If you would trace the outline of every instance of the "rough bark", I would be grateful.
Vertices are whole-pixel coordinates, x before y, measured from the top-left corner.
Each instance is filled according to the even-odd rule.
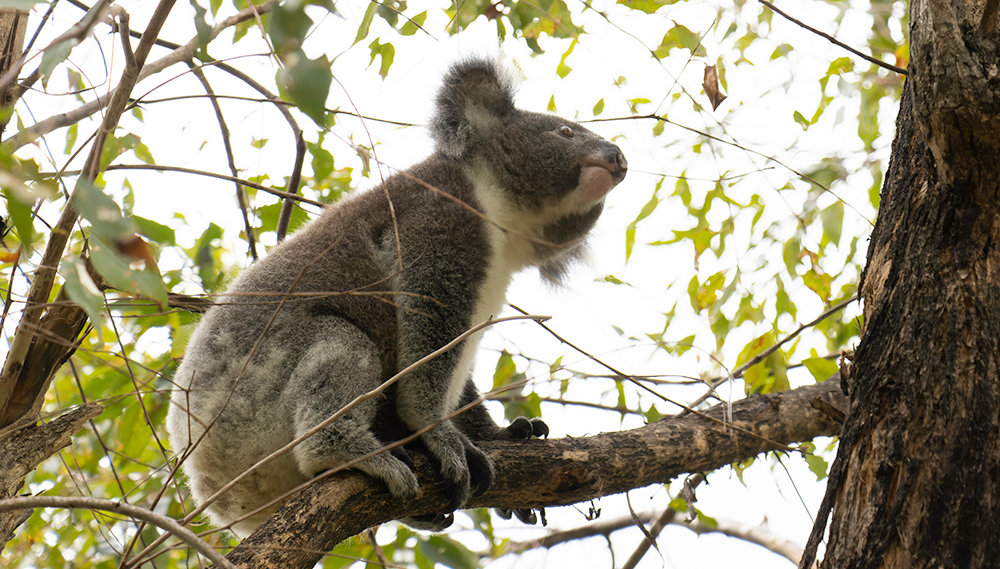
[[[103,406],[90,402],[50,422],[39,425],[31,424],[6,437],[0,437],[0,499],[14,498],[23,486],[26,475],[59,450],[69,445],[71,436],[81,429],[85,423],[103,411]],[[0,513],[0,550],[13,535],[14,530],[30,516],[31,510],[23,510]]]
[[[667,481],[686,473],[708,471],[790,443],[838,433],[841,427],[813,402],[818,399],[843,410],[846,401],[835,378],[822,383],[782,393],[751,397],[733,405],[733,419],[728,428],[720,423],[725,408],[717,406],[706,413],[715,420],[695,415],[668,418],[635,430],[576,439],[481,443],[481,447],[493,458],[498,468],[496,483],[487,493],[470,501],[469,507],[531,508],[566,505]],[[423,453],[413,452],[418,478],[425,481],[420,499],[408,504],[395,503],[385,487],[359,473],[345,470],[304,489],[227,557],[239,567],[280,568],[310,567],[338,543],[370,527],[402,517],[441,511],[448,503],[436,477],[436,468]]]
[[[833,509],[823,567],[996,567],[1000,556],[1000,242],[1000,55],[997,34],[981,34],[983,14],[996,18],[985,2],[972,0],[912,0],[910,75],[905,84],[891,160],[860,290],[865,304],[865,324],[851,376],[846,383],[851,403],[821,511],[800,567],[809,567]]]
[[[13,8],[1,8],[0,13],[0,78],[9,71],[20,58],[23,48],[27,22],[27,13]],[[10,105],[13,101],[9,86],[0,86],[0,110]],[[0,111],[0,135],[2,135],[10,117]]]

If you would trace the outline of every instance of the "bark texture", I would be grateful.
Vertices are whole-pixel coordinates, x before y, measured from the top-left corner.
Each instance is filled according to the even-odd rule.
[[[842,410],[847,402],[835,378],[825,382],[782,393],[751,397],[733,405],[733,418],[729,428],[720,423],[725,408],[718,406],[705,413],[716,420],[694,415],[667,418],[639,429],[576,439],[487,442],[479,444],[493,459],[497,467],[496,483],[486,494],[472,499],[468,507],[531,508],[572,504],[658,483],[665,483],[685,473],[708,471],[786,444],[839,433],[840,425],[820,409],[819,400]],[[447,499],[435,477],[438,468],[422,453],[412,452],[419,480],[425,481],[420,498],[409,504],[396,503],[383,484],[373,484],[370,478],[351,470],[337,473],[300,492],[227,557],[240,568],[309,568],[338,543],[368,528],[402,517],[436,512],[446,508]]]
[[[61,449],[69,445],[72,435],[79,431],[89,420],[103,412],[103,406],[95,403],[88,403],[49,422],[40,425],[30,424],[6,437],[0,437],[0,500],[15,497],[23,486],[25,477],[41,463]],[[14,530],[32,514],[31,510],[0,512],[0,551],[13,536]]]
[[[844,379],[851,403],[824,501],[800,567],[810,567],[833,508],[823,567],[996,567],[1000,561],[1000,320],[1000,53],[995,27],[985,26],[982,17],[997,17],[981,0],[913,0],[911,4],[911,59],[877,223],[873,234],[860,290],[865,303],[865,325],[850,377]]]

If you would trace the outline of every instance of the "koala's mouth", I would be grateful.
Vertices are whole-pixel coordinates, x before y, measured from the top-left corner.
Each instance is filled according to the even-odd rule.
[[[589,202],[597,202],[601,200],[617,185],[624,179],[626,170],[621,165],[604,160],[596,159],[585,160],[581,169],[579,184],[579,190]]]

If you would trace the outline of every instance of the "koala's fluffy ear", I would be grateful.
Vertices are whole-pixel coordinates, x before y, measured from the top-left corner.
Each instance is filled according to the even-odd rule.
[[[505,117],[515,111],[513,96],[514,84],[495,60],[483,58],[474,58],[455,63],[445,76],[444,83],[436,98],[436,113],[432,127],[432,132],[440,151],[451,157],[460,159],[467,156],[479,137],[486,135],[504,122]]]

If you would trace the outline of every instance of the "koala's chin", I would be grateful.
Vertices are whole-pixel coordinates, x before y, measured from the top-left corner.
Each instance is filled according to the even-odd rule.
[[[438,94],[431,128],[436,150],[422,162],[386,180],[382,186],[343,199],[240,275],[202,320],[177,371],[167,425],[173,449],[181,457],[195,501],[201,503],[266,456],[315,427],[356,399],[474,326],[500,314],[512,275],[533,266],[556,283],[583,250],[585,238],[600,216],[606,194],[624,179],[628,164],[618,147],[578,124],[559,117],[519,110],[513,104],[514,85],[494,60],[469,58],[450,67]],[[438,464],[450,499],[448,510],[403,520],[415,527],[440,531],[453,521],[452,511],[491,486],[496,475],[492,460],[475,445],[480,440],[525,439],[549,434],[542,420],[519,417],[503,428],[491,419],[471,379],[480,333],[411,372],[380,395],[358,404],[289,452],[259,468],[206,507],[212,522],[245,537],[278,506],[251,517],[243,516],[320,473],[363,457],[354,467],[385,486],[396,500],[410,501],[419,494],[419,484],[404,453],[379,452],[386,445],[433,424],[419,439]],[[517,510],[518,518],[531,522],[531,510]],[[470,409],[452,418],[454,410],[472,404]]]

